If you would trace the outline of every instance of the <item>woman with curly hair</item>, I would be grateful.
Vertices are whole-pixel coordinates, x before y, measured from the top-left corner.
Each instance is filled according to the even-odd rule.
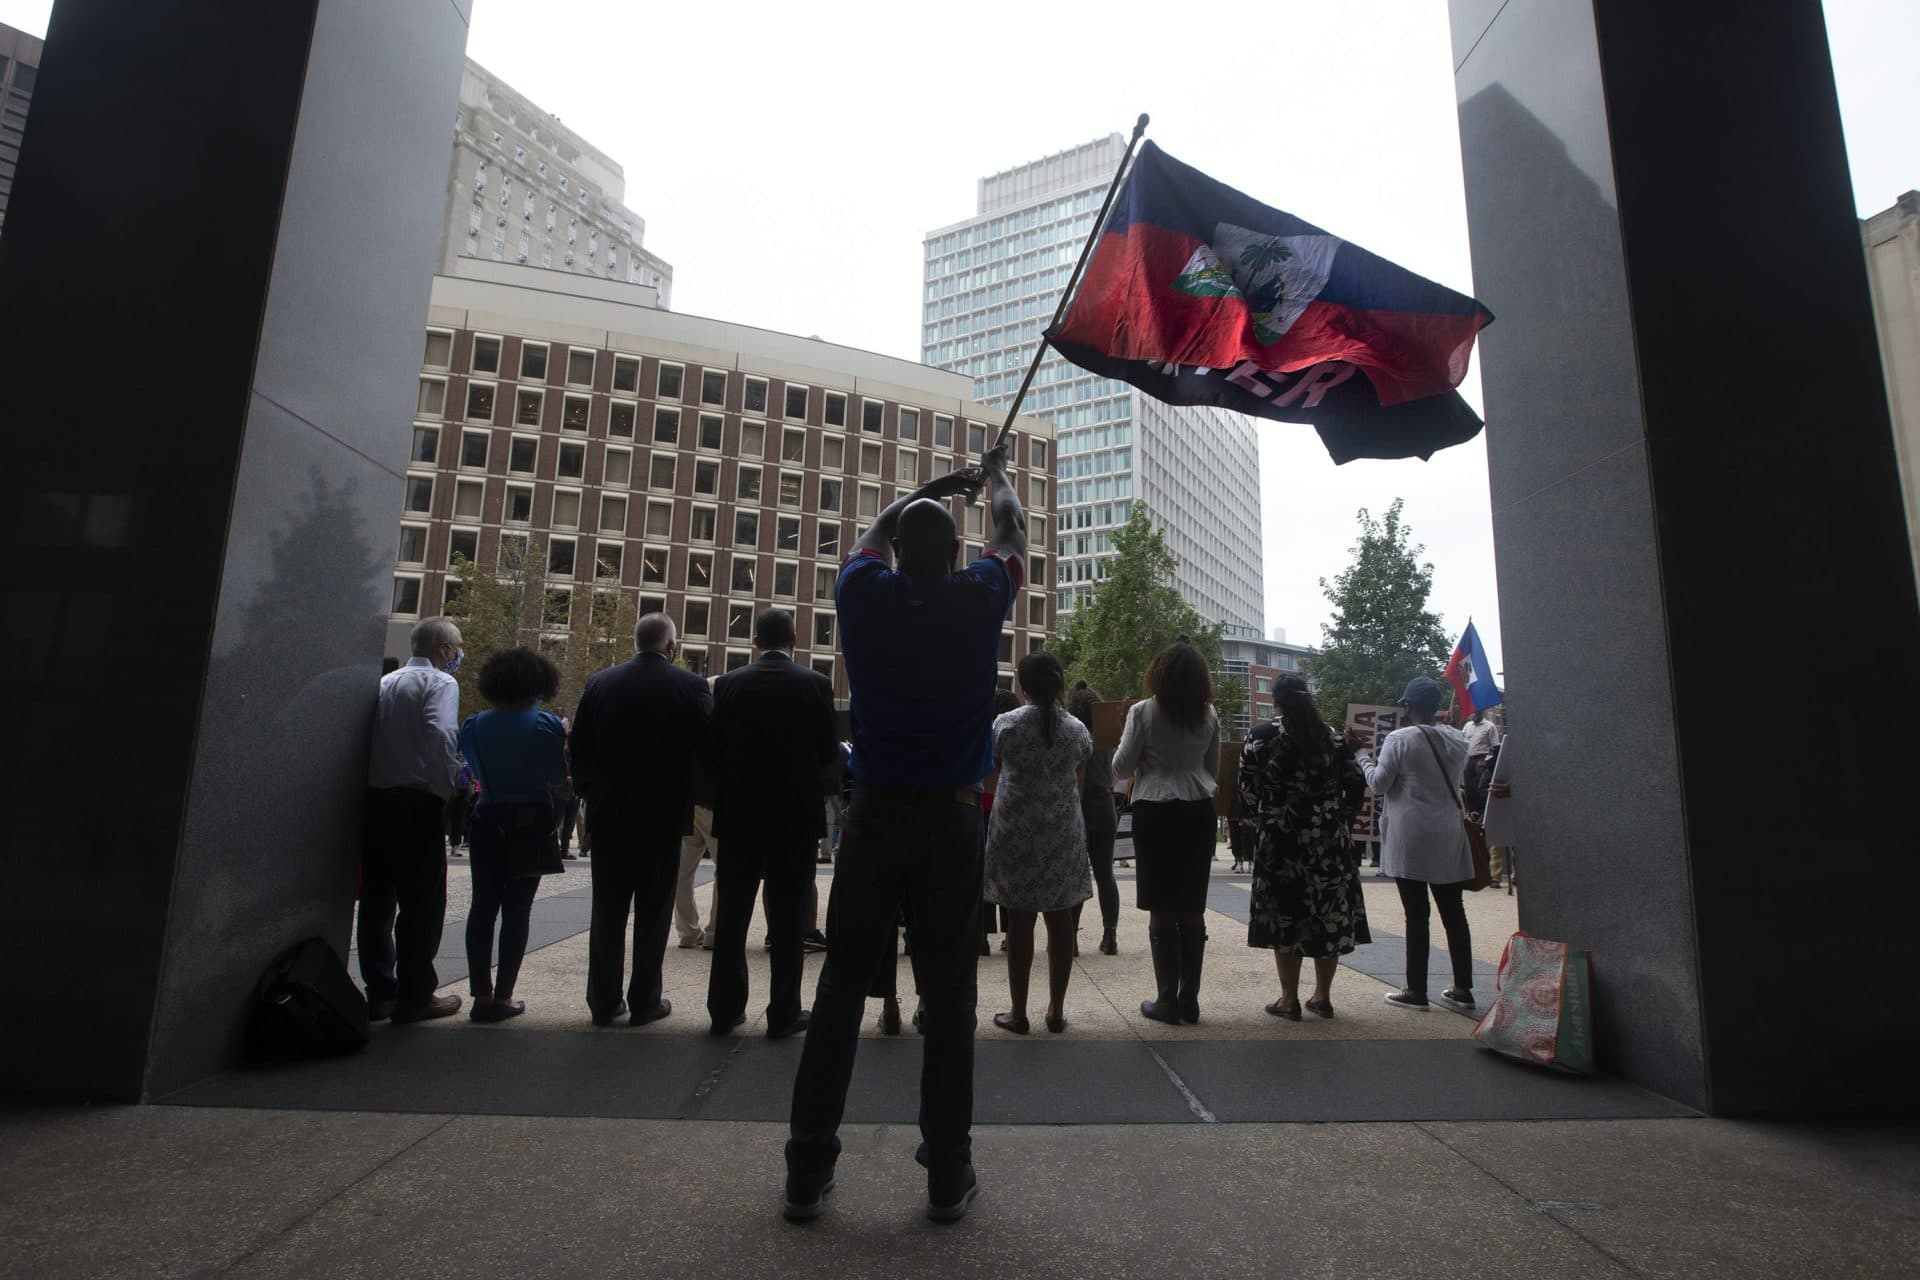
[[[1116,777],[1133,776],[1133,842],[1135,850],[1137,906],[1149,913],[1149,939],[1157,990],[1155,999],[1140,1004],[1143,1016],[1166,1023],[1199,1021],[1198,997],[1206,939],[1205,912],[1215,840],[1213,800],[1220,761],[1220,730],[1207,658],[1183,636],[1156,655],[1144,679],[1148,697],[1130,707],[1113,766]]]
[[[472,897],[465,938],[473,1003],[469,1017],[475,1022],[500,1022],[524,1013],[524,1003],[512,998],[529,935],[530,913],[541,875],[528,869],[517,848],[525,844],[551,846],[552,869],[559,870],[557,797],[567,784],[566,730],[560,718],[539,706],[558,692],[558,672],[551,660],[528,648],[512,648],[490,655],[480,670],[477,687],[493,708],[471,715],[461,726],[458,743],[482,790],[470,826]],[[495,921],[499,922],[499,955],[497,975],[492,967]]]
[[[1352,823],[1365,797],[1366,780],[1347,741],[1323,722],[1305,682],[1293,675],[1280,679],[1274,693],[1281,724],[1263,724],[1249,736],[1242,751],[1238,781],[1244,807],[1253,815],[1255,834],[1248,946],[1274,952],[1281,993],[1265,1010],[1273,1016],[1299,1022],[1303,1008],[1325,1019],[1333,1016],[1329,989],[1341,955],[1370,940]],[[1313,996],[1302,1004],[1298,990],[1304,956],[1313,959],[1315,982]]]

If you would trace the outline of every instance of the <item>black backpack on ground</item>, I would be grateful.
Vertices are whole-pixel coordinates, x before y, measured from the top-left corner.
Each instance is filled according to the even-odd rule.
[[[256,989],[247,1029],[247,1048],[253,1057],[278,1060],[332,1057],[361,1050],[371,1041],[367,1004],[335,950],[321,938],[311,937],[280,954],[268,968]]]

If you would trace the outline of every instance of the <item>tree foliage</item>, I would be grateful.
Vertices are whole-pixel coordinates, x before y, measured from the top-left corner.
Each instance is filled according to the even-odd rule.
[[[637,606],[635,599],[615,586],[575,591],[568,638],[560,652],[551,654],[560,668],[559,704],[569,711],[577,707],[587,679],[597,672],[633,656]]]
[[[1187,636],[1217,669],[1220,659],[1222,626],[1205,624],[1195,609],[1180,595],[1172,580],[1179,562],[1153,523],[1144,503],[1134,501],[1127,524],[1112,536],[1118,555],[1108,562],[1110,575],[1096,585],[1090,601],[1082,602],[1068,617],[1054,643],[1054,652],[1066,669],[1069,681],[1084,679],[1103,699],[1117,700],[1142,697],[1145,672],[1155,654],[1182,634]],[[1218,691],[1216,701],[1225,706],[1229,691]]]
[[[461,555],[455,556],[451,573],[459,588],[446,607],[446,615],[460,627],[466,657],[455,677],[459,685],[462,718],[487,707],[477,688],[479,669],[492,653],[517,646],[540,647],[540,612],[544,600],[545,545],[535,542],[518,555],[504,546],[497,573],[488,573]]]
[[[1439,675],[1452,647],[1438,615],[1428,609],[1434,566],[1421,561],[1425,546],[1410,543],[1410,531],[1402,521],[1403,499],[1396,499],[1378,521],[1364,508],[1357,513],[1361,531],[1351,565],[1330,583],[1324,578],[1319,583],[1334,608],[1333,620],[1323,627],[1323,652],[1307,660],[1306,670],[1323,713],[1331,722],[1344,716],[1347,704],[1393,704],[1413,677]]]

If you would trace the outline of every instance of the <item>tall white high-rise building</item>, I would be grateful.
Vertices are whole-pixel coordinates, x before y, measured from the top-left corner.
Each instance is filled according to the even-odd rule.
[[[1067,614],[1106,573],[1114,528],[1127,520],[1133,501],[1144,501],[1180,562],[1176,584],[1205,620],[1264,631],[1259,465],[1254,426],[1246,417],[1211,409],[1167,406],[1118,381],[1090,374],[1049,350],[1021,410],[1052,422],[1056,432],[1058,608]],[[1072,271],[1126,145],[1116,134],[980,180],[976,215],[925,237],[923,361],[973,378],[976,402],[1004,409],[1017,390]]]

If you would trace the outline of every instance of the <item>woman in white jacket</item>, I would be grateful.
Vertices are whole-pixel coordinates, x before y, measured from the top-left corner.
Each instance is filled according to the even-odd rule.
[[[1461,894],[1473,875],[1472,859],[1456,798],[1468,758],[1467,737],[1454,727],[1433,723],[1442,699],[1441,685],[1427,677],[1412,679],[1399,701],[1411,723],[1387,736],[1375,757],[1355,734],[1350,736],[1370,788],[1383,799],[1382,871],[1395,880],[1406,916],[1406,987],[1385,997],[1388,1003],[1415,1010],[1428,1009],[1427,977],[1430,936],[1429,894],[1441,917],[1453,973],[1453,985],[1434,999],[1459,1012],[1473,1012],[1471,937]]]

